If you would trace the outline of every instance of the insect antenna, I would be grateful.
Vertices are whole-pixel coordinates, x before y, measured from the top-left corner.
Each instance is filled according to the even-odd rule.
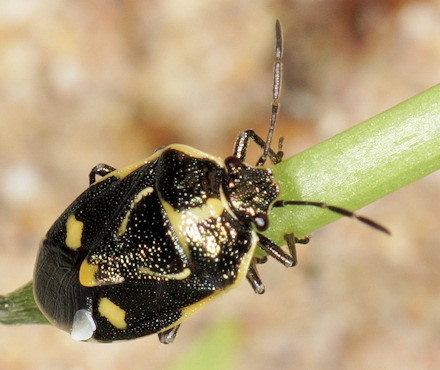
[[[391,235],[391,233],[388,229],[372,220],[366,217],[357,214],[348,210],[335,206],[327,204],[323,202],[301,201],[295,201],[282,200],[276,201],[273,205],[273,207],[284,207],[290,205],[294,205],[313,206],[329,210],[335,213],[339,214],[343,216],[354,218],[365,224],[389,235]]]
[[[276,31],[275,56],[274,66],[273,73],[273,98],[271,112],[270,125],[269,129],[262,154],[257,163],[257,166],[260,166],[264,164],[267,158],[269,152],[272,139],[277,119],[279,108],[280,107],[279,100],[281,88],[282,72],[282,60],[283,48],[282,33],[281,26],[279,20],[277,20],[275,29]]]

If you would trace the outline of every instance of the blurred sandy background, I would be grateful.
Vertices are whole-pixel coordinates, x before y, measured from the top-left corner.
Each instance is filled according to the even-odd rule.
[[[279,1],[260,0],[56,1],[17,0],[0,2],[0,293],[5,294],[30,280],[39,240],[66,206],[87,186],[89,170],[100,161],[119,167],[148,156],[156,147],[178,141],[221,156],[229,155],[236,133],[249,127],[265,133],[270,109],[275,18],[280,18],[284,30],[285,48],[282,108],[277,134],[285,136],[285,150],[288,157],[392,106],[440,82],[440,3],[436,1],[375,0]],[[299,247],[299,266],[289,271],[272,261],[259,269],[266,284],[266,294],[257,297],[246,283],[213,303],[183,325],[173,345],[159,345],[156,335],[120,344],[97,344],[75,343],[67,334],[49,326],[0,327],[0,369],[171,369],[183,364],[188,354],[201,354],[206,339],[219,332],[226,343],[234,343],[223,355],[225,369],[440,369],[440,173],[435,173],[367,207],[361,212],[387,225],[393,232],[391,239],[350,220],[341,220],[315,233],[309,246]],[[209,362],[193,357],[195,363],[209,369]]]

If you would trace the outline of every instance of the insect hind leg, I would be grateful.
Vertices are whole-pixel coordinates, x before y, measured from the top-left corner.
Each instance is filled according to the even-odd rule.
[[[103,163],[99,163],[93,168],[92,169],[89,175],[89,185],[93,184],[96,180],[96,175],[103,176],[104,176],[116,170],[117,169],[109,165]]]
[[[173,342],[180,327],[180,325],[179,325],[172,327],[172,328],[159,333],[158,334],[159,341],[163,344],[169,344]]]

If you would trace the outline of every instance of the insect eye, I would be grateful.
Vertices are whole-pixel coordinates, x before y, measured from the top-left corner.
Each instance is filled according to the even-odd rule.
[[[242,163],[238,158],[234,156],[230,156],[225,159],[225,164],[228,171],[229,172],[234,172],[241,167],[242,167]]]
[[[259,231],[265,231],[268,227],[268,219],[266,214],[258,214],[254,217],[253,221]]]

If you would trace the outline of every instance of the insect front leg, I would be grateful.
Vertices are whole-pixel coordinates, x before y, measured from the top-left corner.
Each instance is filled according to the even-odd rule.
[[[247,130],[240,133],[237,138],[234,145],[233,155],[242,161],[245,161],[250,138],[261,148],[264,149],[266,145],[266,142],[252,130]],[[276,154],[272,149],[269,149],[268,154],[269,159],[271,160],[274,165],[282,161],[283,152],[282,151],[282,143],[284,139],[280,138],[279,146],[279,150]]]
[[[289,251],[289,253],[284,252],[281,248],[269,239],[258,233],[259,239],[259,246],[268,254],[287,267],[292,267],[297,264],[296,243],[302,244],[306,244],[310,241],[308,237],[300,239],[294,237],[293,233],[284,235]],[[256,294],[262,294],[265,292],[265,288],[259,276],[256,265],[258,263],[265,263],[268,257],[262,258],[254,257],[249,267],[246,277]]]
[[[258,244],[263,251],[287,267],[293,267],[296,263],[296,256],[293,256],[283,251],[283,249],[272,241],[263,235],[259,233],[257,233],[259,240]]]
[[[300,239],[294,237],[293,232],[284,236],[289,250],[289,254],[286,253],[278,246],[269,239],[264,237],[259,234],[260,241],[259,244],[262,249],[271,256],[288,267],[295,266],[297,263],[296,244],[307,244],[311,240],[307,237]],[[256,265],[258,263],[265,263],[268,257],[262,258],[254,257],[249,267],[246,277],[256,294],[263,294],[265,291],[265,287],[260,278]]]

